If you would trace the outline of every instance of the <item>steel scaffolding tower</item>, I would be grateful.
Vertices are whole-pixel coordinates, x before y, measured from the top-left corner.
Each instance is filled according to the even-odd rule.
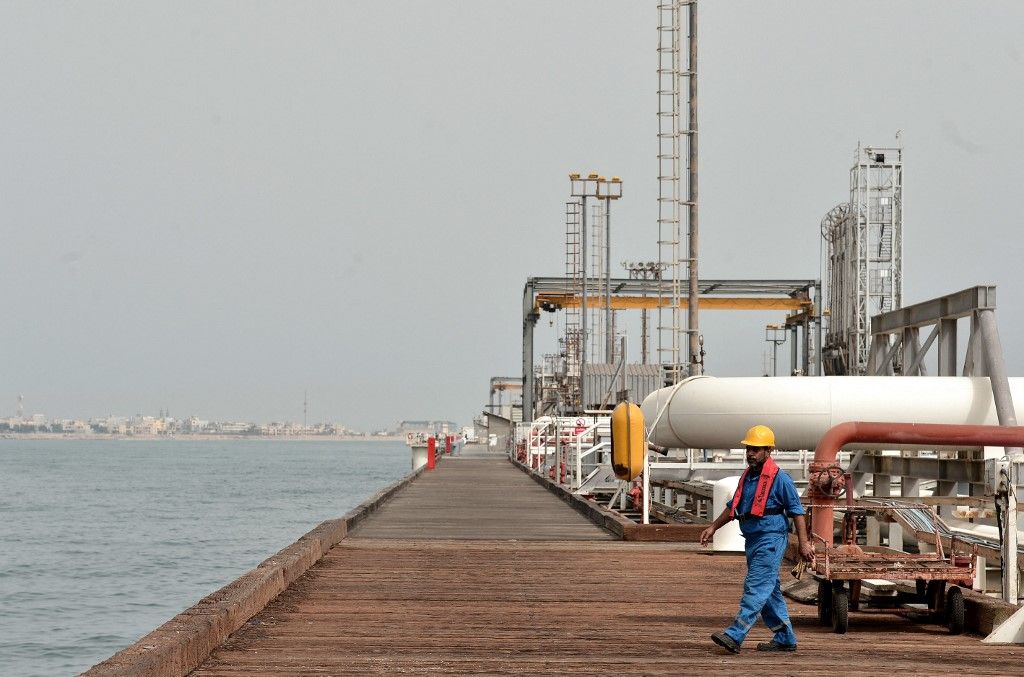
[[[901,308],[902,304],[903,282],[902,267],[903,195],[902,148],[858,147],[854,164],[850,171],[850,200],[834,208],[822,219],[821,232],[828,245],[827,264],[829,323],[823,354],[826,373],[859,375],[867,372],[871,346],[871,316]]]
[[[699,328],[697,294],[697,111],[697,13],[696,0],[659,3],[658,49],[658,231],[659,261],[664,266],[666,279],[671,280],[668,294],[660,299],[657,322],[659,361],[666,366],[666,381],[675,382],[689,374],[702,372],[698,344]],[[687,184],[685,201],[681,184],[681,147],[685,144],[687,151]],[[684,127],[681,117],[682,81],[688,81],[688,120]],[[686,329],[682,330],[682,296],[684,287],[688,293]],[[683,31],[682,16],[684,7],[688,10],[687,31]],[[682,243],[682,222],[685,213],[687,241]],[[688,48],[684,66],[682,51],[684,37]],[[688,336],[685,349],[681,338],[684,333]]]

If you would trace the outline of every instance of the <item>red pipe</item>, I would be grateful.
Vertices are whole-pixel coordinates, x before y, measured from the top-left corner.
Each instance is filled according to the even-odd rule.
[[[829,547],[833,544],[834,510],[835,494],[838,490],[836,467],[837,454],[844,445],[855,442],[892,443],[896,449],[903,445],[961,446],[968,447],[989,446],[1024,447],[1024,426],[1013,427],[972,425],[858,422],[845,422],[832,427],[820,440],[815,450],[814,459],[809,468],[811,480],[809,487],[809,495],[816,506],[812,514],[812,532],[823,539]]]
[[[436,463],[436,439],[433,437],[429,437],[427,443],[427,469],[431,470],[435,469]]]

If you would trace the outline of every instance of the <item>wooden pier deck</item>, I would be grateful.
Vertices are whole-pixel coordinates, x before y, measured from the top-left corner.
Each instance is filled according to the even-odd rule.
[[[423,474],[389,501],[218,649],[192,674],[197,677],[271,675],[459,674],[804,675],[1021,675],[1024,647],[983,645],[978,636],[951,636],[938,626],[917,624],[893,615],[851,614],[850,633],[841,637],[818,625],[814,607],[788,602],[800,642],[797,654],[760,654],[753,647],[770,636],[761,623],[753,630],[741,655],[729,655],[711,643],[708,636],[731,622],[741,593],[744,565],[741,556],[712,556],[693,544],[621,542],[592,524],[504,458],[446,458],[435,471]]]

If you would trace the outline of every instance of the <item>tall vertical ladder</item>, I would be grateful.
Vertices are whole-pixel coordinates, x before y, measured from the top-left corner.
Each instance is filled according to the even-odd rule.
[[[573,410],[578,409],[581,404],[580,356],[582,343],[581,338],[581,319],[580,308],[574,305],[565,309],[565,335],[564,340],[566,375],[566,390],[563,395],[566,406]],[[569,281],[573,294],[578,296],[582,294],[582,277],[581,224],[582,206],[578,200],[571,200],[566,202],[565,220],[566,224],[566,244],[565,277]]]
[[[674,383],[688,375],[691,369],[700,369],[695,356],[698,332],[696,308],[688,309],[684,324],[682,302],[685,288],[691,304],[695,306],[697,260],[696,251],[696,175],[695,158],[697,129],[695,113],[684,122],[682,106],[682,81],[688,82],[687,104],[688,116],[695,104],[696,69],[696,0],[676,0],[659,3],[658,47],[658,232],[659,262],[664,266],[664,277],[671,283],[665,288],[660,285],[657,324],[659,361],[665,370],[665,384]],[[687,153],[687,184],[684,192],[681,173],[683,142]],[[684,219],[686,224],[686,242],[682,239]],[[687,18],[685,31],[683,25],[685,11]]]
[[[667,289],[659,284],[659,299],[656,330],[658,335],[657,348],[658,361],[666,367],[666,382],[676,382],[679,376],[681,344],[679,329],[681,324],[680,217],[680,120],[678,75],[680,68],[680,4],[672,0],[658,5],[659,20],[657,53],[658,103],[658,235],[659,261],[663,268],[663,277],[671,282]]]

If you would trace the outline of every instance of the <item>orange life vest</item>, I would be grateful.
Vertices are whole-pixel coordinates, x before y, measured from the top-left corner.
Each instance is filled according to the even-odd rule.
[[[762,467],[752,506],[749,515],[763,517],[770,492],[779,468],[770,455],[765,461]],[[742,475],[733,498],[730,513],[730,519],[735,519],[742,496],[746,478],[750,470],[748,466]]]

